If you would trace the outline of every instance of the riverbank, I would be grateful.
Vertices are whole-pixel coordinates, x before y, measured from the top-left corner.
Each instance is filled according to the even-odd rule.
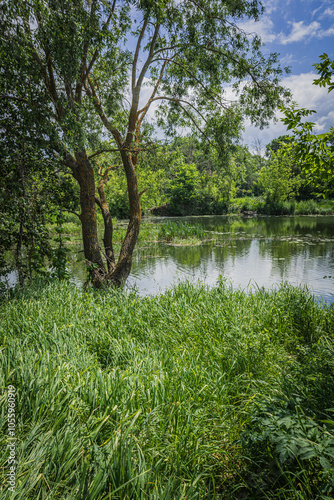
[[[145,215],[168,216],[173,217],[197,215],[230,215],[234,214],[257,215],[327,215],[334,214],[334,200],[315,199],[297,201],[292,200],[281,202],[269,202],[261,197],[244,197],[230,200],[230,202],[220,206],[220,208],[215,210],[203,211],[204,207],[199,206],[189,211],[185,206],[183,211],[175,213],[172,206],[168,204],[145,211]]]
[[[229,213],[272,215],[329,215],[334,214],[334,200],[326,200],[322,199],[314,200],[302,200],[300,201],[292,200],[281,202],[273,202],[269,203],[260,197],[256,198],[250,197],[245,197],[243,198],[237,198],[231,201],[229,208]]]
[[[333,308],[318,305],[309,293],[287,286],[271,291],[260,290],[251,294],[234,291],[221,280],[216,288],[183,284],[159,296],[143,297],[118,291],[82,291],[67,283],[58,282],[35,285],[7,296],[0,306],[1,360],[1,387],[14,386],[17,394],[16,419],[16,498],[53,498],[129,499],[280,498],[327,499],[332,497],[334,464],[333,409],[334,405]],[[13,498],[6,485],[7,455],[1,457],[1,498]],[[1,436],[8,436],[7,420],[1,419]]]
[[[242,216],[254,217],[258,215],[327,215],[334,214],[334,200],[309,200],[296,202],[295,200],[279,203],[266,204],[264,200],[257,198],[245,197],[232,200],[227,213],[221,215]],[[184,222],[162,221],[159,225],[150,223],[144,215],[142,220],[141,227],[137,243],[137,247],[144,246],[148,243],[155,243],[162,242],[177,246],[189,246],[198,245],[202,243],[215,240],[216,236],[212,234],[210,235],[194,221],[190,223]],[[68,243],[76,243],[81,240],[81,227],[79,219],[75,215],[67,214],[66,221],[63,225],[63,231]],[[113,233],[114,249],[116,252],[120,250],[121,245],[126,233],[126,221],[119,220],[115,220]],[[102,215],[98,212],[97,217],[99,226],[103,228],[103,220]],[[51,232],[56,234],[56,224],[49,225]]]

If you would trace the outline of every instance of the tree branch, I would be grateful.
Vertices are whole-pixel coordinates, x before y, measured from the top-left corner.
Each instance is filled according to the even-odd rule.
[[[153,58],[154,50],[159,32],[160,28],[160,23],[157,23],[155,27],[155,28],[151,43],[150,48],[149,54],[140,74],[136,85],[136,89],[140,90],[141,85],[149,65],[151,64]]]
[[[82,84],[83,86],[85,82],[90,74],[92,68],[99,54],[99,51],[97,47],[93,55],[91,60],[87,68],[85,68],[86,70],[82,79]],[[109,16],[102,29],[102,31],[107,28],[113,15],[116,3],[116,0],[114,0]],[[86,60],[85,62],[85,67],[86,65]]]
[[[140,92],[142,83],[147,70],[149,66],[153,56],[154,49],[157,39],[159,33],[160,25],[161,24],[157,23],[153,34],[150,46],[149,54],[145,63],[138,78],[137,82],[134,87],[132,93],[132,100],[131,107],[129,115],[128,125],[126,138],[124,144],[125,148],[129,148],[131,144],[136,128],[136,122],[138,117],[137,113],[139,101]]]
[[[145,189],[139,193],[139,197],[140,197],[147,191],[152,187],[150,185],[149,187]]]
[[[103,149],[96,152],[89,156],[88,157],[89,161],[90,160],[96,156],[97,156],[106,152],[119,152],[119,150],[118,148],[114,148],[112,149]]]
[[[83,84],[87,76],[86,75],[87,59],[89,44],[87,37],[86,39],[83,46],[83,53],[82,57],[80,70],[79,75],[79,77],[77,81],[75,93],[75,98],[76,102],[81,102],[82,90]],[[90,24],[92,24],[93,17],[96,6],[96,0],[92,0],[91,8],[90,13]]]
[[[138,118],[141,113],[143,115],[138,119],[137,126],[137,131],[139,134],[139,129],[142,121],[146,114],[152,101],[155,96],[160,83],[162,79],[165,67],[167,63],[165,60],[161,68],[159,77],[155,85],[151,95],[147,103],[142,109],[138,111]]]
[[[87,94],[91,99],[95,108],[98,113],[100,117],[102,122],[109,131],[113,136],[119,148],[123,147],[122,146],[122,139],[121,135],[117,129],[112,126],[105,114],[100,101],[99,100],[95,91],[94,86],[89,76],[87,78],[89,85],[89,87],[85,81],[85,89]]]
[[[205,122],[207,122],[206,118],[196,109],[196,107],[187,101],[180,99],[160,96],[153,99],[152,98],[152,102],[156,100],[168,100],[174,102],[179,105],[181,109],[185,112],[195,126],[198,131],[202,134],[211,146],[215,147],[211,140],[209,139],[197,123],[193,116],[191,114],[181,103],[184,103],[188,105],[196,111],[201,117]]]
[[[100,200],[96,195],[95,197],[95,202],[99,207],[101,210],[102,212],[102,205]]]
[[[132,65],[132,91],[135,89],[136,85],[136,77],[137,63],[141,44],[148,22],[148,18],[144,19],[144,23],[138,38],[137,44]]]
[[[182,64],[177,61],[175,61],[173,57],[175,57],[177,54],[171,58],[158,58],[151,61],[151,63],[158,61],[166,61],[167,63],[171,63],[176,65],[180,67],[192,78],[204,89],[207,94],[211,96],[211,97],[217,104],[225,109],[226,109],[226,105],[221,102],[221,101],[216,99],[217,96],[218,98],[218,94],[215,94],[203,84],[203,82],[199,79],[186,67]]]
[[[66,209],[62,209],[65,211],[71,213],[75,215],[81,220],[81,214],[79,214],[76,212],[72,210]]]

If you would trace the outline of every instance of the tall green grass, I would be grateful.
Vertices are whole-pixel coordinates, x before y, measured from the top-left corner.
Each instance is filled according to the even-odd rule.
[[[160,225],[158,235],[159,239],[168,242],[187,239],[192,240],[203,240],[206,235],[205,231],[203,227],[197,224],[191,224],[181,221],[167,221],[169,222],[164,222]]]
[[[84,292],[67,283],[39,283],[27,289],[10,293],[1,303],[0,322],[1,409],[0,434],[5,451],[7,440],[7,387],[14,384],[17,393],[16,422],[17,479],[15,494],[7,491],[7,452],[3,453],[0,460],[0,496],[4,499],[90,499],[146,499],[329,498],[333,481],[330,475],[333,460],[319,446],[330,448],[324,441],[332,439],[331,415],[327,408],[333,407],[333,363],[329,357],[333,344],[333,309],[319,306],[309,293],[287,286],[271,291],[260,290],[250,293],[233,290],[221,279],[215,289],[182,284],[160,296],[144,297],[115,290]],[[282,408],[293,421],[300,414],[317,429],[318,435],[314,455],[305,461],[299,451],[282,459],[277,445],[282,436],[289,437],[282,427],[274,432],[274,441],[266,431],[273,427]]]

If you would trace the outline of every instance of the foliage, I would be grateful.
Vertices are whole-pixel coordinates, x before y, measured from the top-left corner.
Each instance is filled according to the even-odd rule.
[[[293,160],[291,157],[291,149],[289,145],[282,145],[275,154],[272,154],[271,158],[264,168],[262,168],[259,177],[259,182],[268,203],[277,202],[282,202],[294,196],[298,191],[300,184],[300,179],[292,175]]]
[[[191,212],[196,202],[196,199],[200,184],[200,175],[194,164],[186,164],[182,158],[180,158],[175,161],[173,171],[173,177],[168,188],[168,192],[171,205],[171,209],[174,214],[181,215]]]
[[[239,19],[258,19],[262,11],[261,2],[245,0],[234,2],[217,0],[196,2],[165,0],[154,2],[66,0],[29,1],[14,0],[1,5],[1,75],[0,101],[3,110],[9,102],[13,108],[22,103],[27,114],[18,109],[28,131],[41,126],[43,139],[53,154],[57,154],[80,188],[80,206],[85,259],[96,267],[95,286],[107,281],[117,286],[126,279],[131,268],[132,255],[139,233],[141,210],[136,168],[140,154],[146,147],[145,123],[151,103],[158,105],[158,121],[167,132],[180,126],[189,127],[209,142],[221,159],[226,157],[239,136],[243,116],[249,116],[252,122],[262,126],[273,116],[276,106],[287,98],[289,93],[278,84],[282,72],[275,53],[264,58],[259,37],[248,34],[236,24]],[[124,170],[129,206],[129,227],[118,261],[113,254],[111,217],[104,191],[111,170],[98,171],[95,159],[106,150],[113,152]],[[95,202],[100,207],[105,227],[104,250],[108,263],[108,273],[98,244]],[[125,216],[122,185],[111,197],[112,211]],[[239,104],[231,104],[225,98],[226,84],[232,84],[239,97]],[[149,86],[148,98],[139,108],[144,83]],[[103,178],[97,189],[96,180],[98,174]],[[143,184],[149,184],[148,176],[143,175]],[[171,197],[178,199],[177,189]],[[152,183],[160,182],[157,176]]]
[[[64,234],[64,229],[63,225],[65,221],[64,213],[60,210],[56,218],[56,222],[57,224],[55,230],[58,235],[54,238],[54,242],[58,245],[53,250],[50,261],[50,263],[53,269],[53,274],[60,280],[69,279],[69,273],[67,269],[67,260],[68,248],[65,247],[64,242],[65,237]]]
[[[1,437],[7,437],[6,396],[8,384],[16,387],[16,431],[17,443],[16,496],[31,500],[50,495],[71,500],[82,498],[98,500],[110,497],[117,499],[225,498],[231,500],[241,496],[252,498],[283,498],[281,482],[274,480],[263,460],[264,447],[260,445],[261,453],[256,454],[236,443],[247,426],[257,440],[256,433],[273,428],[272,454],[280,438],[297,440],[317,435],[313,449],[318,450],[332,434],[330,425],[323,422],[313,430],[315,408],[333,408],[332,357],[320,352],[319,341],[330,348],[334,321],[332,308],[318,305],[308,292],[287,286],[271,291],[233,291],[222,278],[214,289],[184,283],[157,297],[140,297],[134,293],[121,293],[117,290],[83,292],[66,282],[41,283],[7,294],[0,307],[0,332],[2,347],[0,354],[2,401]],[[277,426],[279,407],[269,425],[260,420],[269,403],[282,396],[282,412],[288,385],[284,381],[288,372],[293,383],[287,397],[306,394],[303,401],[296,401],[304,410],[298,415],[290,405],[290,422],[297,425],[296,429],[283,423]],[[308,460],[308,478],[315,494],[327,477],[320,476],[319,453]],[[298,498],[304,466],[286,460],[286,472],[295,473],[296,479],[288,489],[289,498]],[[1,457],[0,488],[2,498],[9,499],[6,474],[8,457],[5,452]],[[271,486],[262,493],[260,480]],[[326,498],[323,493],[309,498]]]
[[[279,397],[274,397],[263,403],[255,410],[247,431],[243,434],[242,439],[243,446],[247,446],[257,457],[257,461],[261,456],[264,463],[275,464],[281,475],[277,478],[271,478],[279,483],[282,489],[292,485],[305,498],[328,498],[332,496],[334,491],[334,424],[332,404],[334,400],[333,386],[330,380],[334,378],[333,349],[333,338],[322,338],[317,342],[313,342],[306,338],[304,344],[297,347],[297,362],[285,372],[282,382],[282,392]],[[334,325],[328,324],[329,329]],[[267,489],[272,485],[267,484]]]
[[[292,140],[291,136],[287,135],[283,135],[274,139],[269,143],[266,146],[266,153],[265,151],[266,156],[270,158],[273,154],[277,153],[278,150],[281,149],[284,144],[291,144]]]
[[[252,155],[246,146],[238,146],[232,156],[232,160],[235,166],[235,172],[237,192],[239,197],[252,194],[256,196],[260,195],[260,190],[258,184],[259,173],[265,162],[263,158],[258,155]]]
[[[13,268],[18,274],[20,284],[23,285],[26,278],[31,277],[33,273],[47,274],[46,259],[52,258],[52,238],[48,229],[48,225],[57,210],[58,202],[69,193],[68,188],[64,194],[59,176],[53,173],[50,167],[53,161],[36,148],[23,137],[18,136],[17,142],[12,145],[11,155],[9,156],[4,146],[2,150],[1,159],[3,171],[0,181],[0,211],[1,229],[0,244],[2,261],[0,267],[0,273],[4,275]]]
[[[231,213],[239,213],[247,211],[256,212],[260,214],[273,215],[295,215],[299,214],[308,215],[314,214],[327,215],[334,213],[334,200],[303,200],[297,201],[293,199],[289,201],[272,203],[266,203],[264,199],[260,197],[257,198],[253,197],[245,197],[243,198],[235,198],[231,200],[228,211]]]
[[[316,112],[303,108],[298,109],[294,106],[288,108],[281,108],[285,116],[282,120],[285,125],[287,125],[287,130],[292,130],[294,139],[293,153],[296,162],[301,162],[303,170],[309,181],[314,183],[317,190],[327,196],[334,192],[333,181],[334,152],[332,142],[333,140],[334,130],[332,126],[327,134],[314,134],[315,123],[301,121],[306,117]],[[314,80],[313,84],[326,87],[327,85],[329,93],[334,88],[331,80],[334,70],[334,62],[330,60],[326,53],[319,57],[323,62],[314,65],[321,77]]]

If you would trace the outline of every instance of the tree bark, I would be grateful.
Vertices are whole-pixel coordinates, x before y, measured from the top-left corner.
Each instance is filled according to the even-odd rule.
[[[129,275],[131,270],[133,253],[139,234],[141,219],[141,215],[140,196],[138,192],[136,171],[133,165],[130,152],[121,149],[121,153],[123,164],[127,179],[127,183],[130,211],[130,218],[126,235],[123,242],[117,264],[114,270],[110,273],[108,273],[108,282],[115,286],[120,286],[125,282]]]
[[[94,286],[100,288],[104,282],[106,275],[106,270],[103,261],[99,245],[97,233],[97,221],[95,201],[95,185],[94,172],[85,152],[77,153],[75,169],[73,174],[80,186],[80,200],[81,214],[80,216],[82,228],[82,235],[84,250],[84,255],[91,274],[91,279]]]
[[[113,249],[112,239],[113,235],[113,227],[111,214],[110,214],[105,194],[104,187],[105,183],[107,179],[103,177],[100,181],[98,187],[99,199],[97,202],[101,210],[104,221],[104,235],[103,239],[105,254],[107,262],[108,274],[110,275],[115,269],[115,259]]]

